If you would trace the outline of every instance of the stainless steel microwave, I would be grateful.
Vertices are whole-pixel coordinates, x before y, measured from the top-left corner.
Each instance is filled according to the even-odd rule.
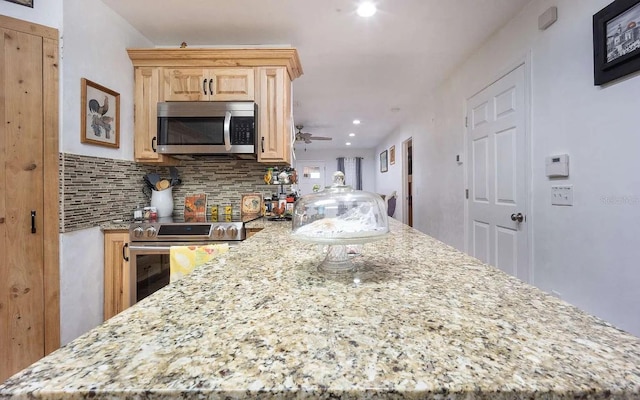
[[[253,102],[229,102],[219,101],[205,102],[158,102],[158,119],[157,152],[165,154],[255,154],[257,146],[257,104]]]

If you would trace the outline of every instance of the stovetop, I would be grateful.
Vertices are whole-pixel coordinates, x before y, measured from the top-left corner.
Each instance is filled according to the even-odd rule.
[[[261,216],[232,216],[223,214],[212,220],[210,215],[186,215],[160,218],[152,220],[134,221],[130,226],[130,237],[133,242],[171,241],[178,242],[201,241],[237,241],[246,239],[245,223],[257,219]]]
[[[252,221],[261,217],[259,216],[250,216],[224,215],[220,214],[217,219],[212,219],[210,215],[183,215],[159,218],[152,220],[147,220],[133,221],[132,224],[173,224],[196,223],[225,223],[229,222],[234,223],[244,223]]]

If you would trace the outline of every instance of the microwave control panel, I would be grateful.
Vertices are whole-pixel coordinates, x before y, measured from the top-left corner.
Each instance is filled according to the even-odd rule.
[[[252,117],[233,117],[231,121],[230,133],[231,135],[231,144],[236,145],[251,145],[255,143],[255,119]]]

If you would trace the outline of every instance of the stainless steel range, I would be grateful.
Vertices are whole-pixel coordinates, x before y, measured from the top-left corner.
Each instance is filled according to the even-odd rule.
[[[170,268],[170,247],[175,246],[202,245],[220,243],[237,244],[246,238],[245,223],[256,218],[231,218],[221,214],[218,219],[173,217],[137,222],[133,222],[129,227],[130,236],[129,255],[130,269],[128,277],[129,281],[129,306],[134,304],[152,293],[169,284]]]

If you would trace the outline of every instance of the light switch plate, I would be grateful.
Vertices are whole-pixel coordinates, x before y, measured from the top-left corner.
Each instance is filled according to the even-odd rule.
[[[573,189],[572,185],[563,185],[559,186],[551,186],[551,205],[569,206],[573,206]]]

